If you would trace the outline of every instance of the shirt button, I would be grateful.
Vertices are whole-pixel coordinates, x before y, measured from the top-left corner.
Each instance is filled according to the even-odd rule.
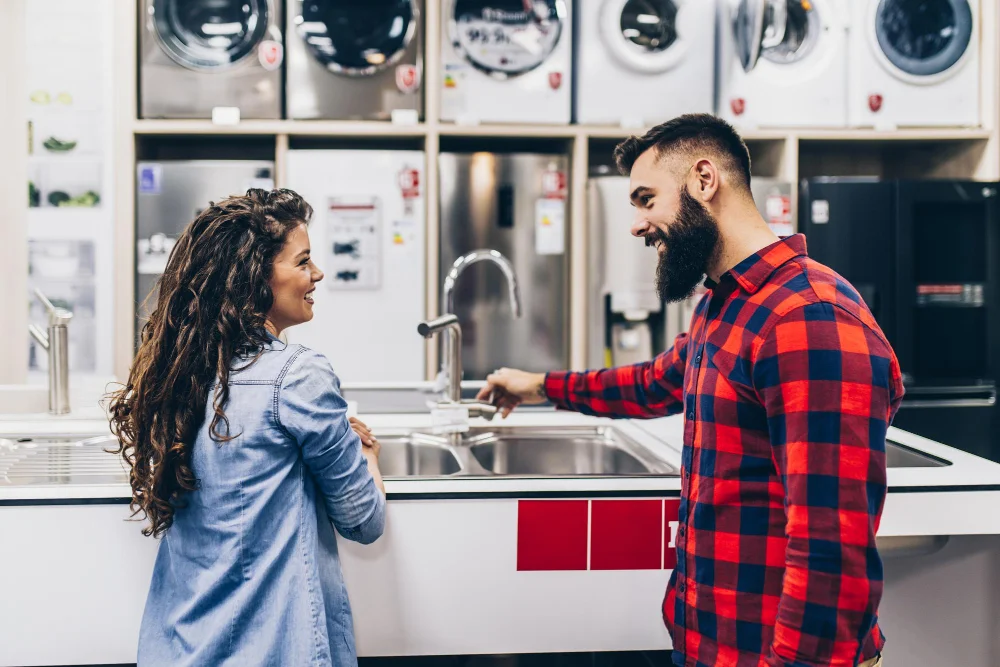
[[[682,525],[678,527],[678,535],[682,537],[685,535],[685,527],[686,526]]]
[[[688,412],[687,417],[690,420],[694,420],[695,416],[695,414],[694,410],[692,410]]]
[[[700,364],[702,359],[702,353],[700,352],[696,355],[695,362],[696,364]]]
[[[686,588],[684,583],[679,583],[677,586],[677,591],[680,593],[684,593],[685,589]]]

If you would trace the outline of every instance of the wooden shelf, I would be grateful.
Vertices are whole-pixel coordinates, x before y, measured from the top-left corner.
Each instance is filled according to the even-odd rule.
[[[291,120],[247,120],[234,125],[219,125],[207,120],[176,120],[143,119],[134,121],[133,131],[137,135],[269,135],[351,137],[421,137],[431,133],[456,137],[576,138],[619,140],[644,133],[647,128],[625,128],[612,126],[488,124],[466,125],[443,123],[396,124],[389,122],[367,121]],[[937,128],[915,129],[909,128],[896,130],[853,129],[793,129],[745,130],[740,132],[745,140],[753,142],[794,140],[805,141],[891,142],[899,141],[984,141],[992,138],[991,130],[975,128]]]
[[[575,138],[579,133],[579,127],[571,125],[545,125],[495,124],[466,125],[445,123],[437,124],[437,130],[441,136],[477,137],[475,136],[492,137],[533,138]]]
[[[992,134],[989,130],[977,128],[908,128],[895,130],[852,129],[836,130],[807,130],[795,132],[794,135],[801,141],[859,141],[882,142],[907,141],[966,141],[989,140]]]
[[[234,125],[220,125],[207,120],[175,120],[141,119],[134,122],[134,134],[139,135],[274,135],[283,134],[297,136],[340,136],[351,137],[360,136],[383,137],[419,137],[427,134],[427,126],[421,123],[409,125],[386,122],[366,121],[247,120]]]

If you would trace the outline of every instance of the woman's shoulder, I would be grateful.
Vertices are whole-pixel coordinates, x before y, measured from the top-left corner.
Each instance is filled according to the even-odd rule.
[[[238,358],[234,361],[230,377],[230,382],[270,382],[276,384],[285,384],[288,379],[300,376],[327,376],[334,375],[332,367],[324,355],[301,344],[273,341],[271,345],[261,350],[260,354],[250,358]]]

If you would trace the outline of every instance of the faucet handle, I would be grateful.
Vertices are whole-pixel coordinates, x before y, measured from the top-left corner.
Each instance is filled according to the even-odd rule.
[[[470,418],[481,417],[491,422],[493,418],[497,413],[499,408],[491,404],[485,403],[473,400],[471,401],[463,401],[462,403],[468,407]]]
[[[459,322],[458,317],[453,314],[447,314],[432,320],[419,323],[416,331],[423,337],[428,338],[434,334],[444,330],[453,325],[458,326]]]

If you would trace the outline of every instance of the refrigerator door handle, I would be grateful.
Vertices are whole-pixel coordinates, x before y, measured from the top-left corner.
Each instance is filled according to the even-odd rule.
[[[983,389],[953,390],[936,391],[930,390],[917,390],[915,398],[904,398],[899,408],[955,408],[978,407],[993,407],[996,403],[997,395],[996,388],[982,388]]]

